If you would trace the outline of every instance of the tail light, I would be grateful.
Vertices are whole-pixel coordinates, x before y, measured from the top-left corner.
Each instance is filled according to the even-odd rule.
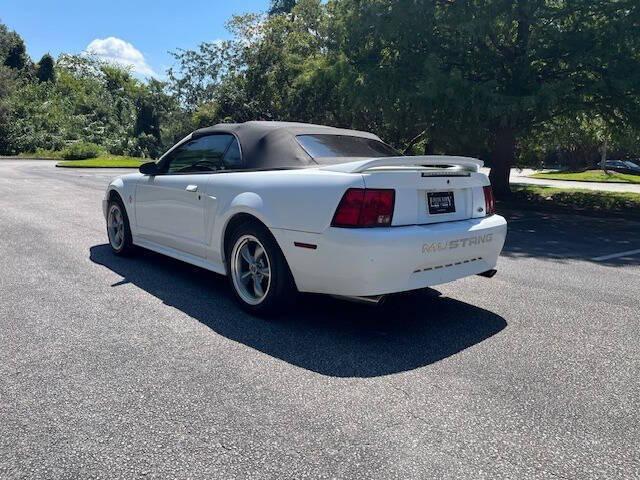
[[[495,204],[495,198],[493,194],[492,188],[489,184],[489,186],[483,186],[485,202],[485,207],[486,215],[491,215],[496,213]]]
[[[339,227],[379,227],[391,225],[395,201],[395,190],[391,189],[369,189],[351,188],[346,191],[341,200],[333,217],[332,226]]]

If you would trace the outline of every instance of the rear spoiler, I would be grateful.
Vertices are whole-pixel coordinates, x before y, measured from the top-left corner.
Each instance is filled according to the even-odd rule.
[[[388,157],[376,158],[320,167],[325,170],[348,173],[361,173],[373,169],[381,167],[434,167],[446,165],[447,166],[460,167],[460,169],[473,172],[479,172],[484,164],[482,161],[474,158],[457,156],[436,155],[432,156],[410,156]]]

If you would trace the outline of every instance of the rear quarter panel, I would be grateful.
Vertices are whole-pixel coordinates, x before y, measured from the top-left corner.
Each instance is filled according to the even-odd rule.
[[[220,260],[222,256],[224,232],[229,221],[238,213],[252,214],[270,228],[315,233],[322,233],[330,224],[338,204],[347,188],[364,186],[362,175],[331,172],[313,169],[259,172],[239,172],[212,175],[207,187],[210,195],[216,197],[216,212],[212,213],[215,217],[212,228],[212,236],[213,260]]]

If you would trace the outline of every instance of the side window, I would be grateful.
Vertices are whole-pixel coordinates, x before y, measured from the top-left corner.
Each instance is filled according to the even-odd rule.
[[[181,146],[173,152],[165,168],[165,173],[192,173],[216,171],[223,168],[223,157],[225,152],[231,141],[236,139],[232,135],[224,134],[210,135],[192,140]]]
[[[223,161],[225,169],[234,170],[242,168],[242,161],[240,148],[237,139],[234,138],[227,151],[224,157]]]

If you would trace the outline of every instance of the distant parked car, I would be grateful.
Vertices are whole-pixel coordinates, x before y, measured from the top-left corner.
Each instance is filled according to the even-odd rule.
[[[605,162],[605,169],[613,171],[620,173],[633,174],[640,175],[640,165],[632,161],[624,160],[609,160]]]

